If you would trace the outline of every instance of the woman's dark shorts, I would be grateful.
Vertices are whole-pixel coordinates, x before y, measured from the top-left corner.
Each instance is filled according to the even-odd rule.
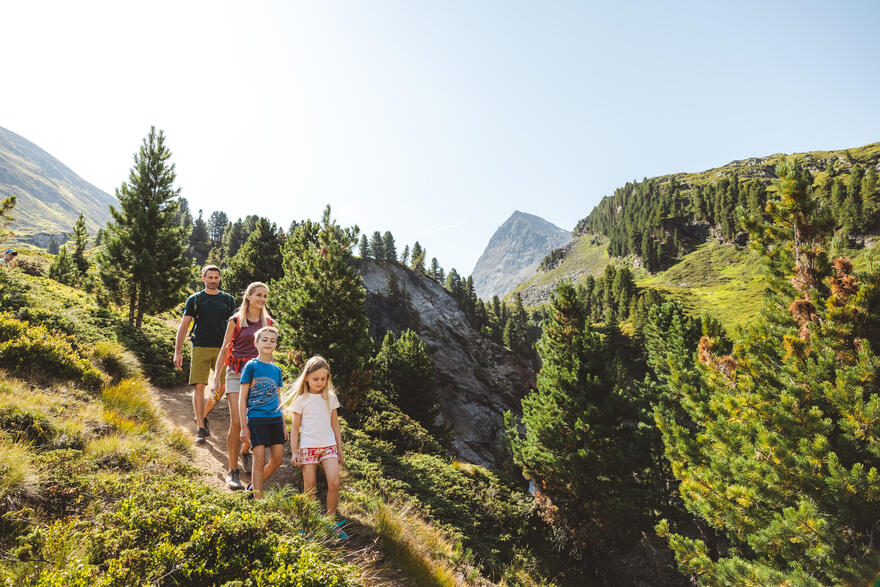
[[[250,441],[252,446],[257,446],[261,445],[268,446],[284,444],[284,425],[281,419],[267,421],[248,421],[248,426],[250,434]]]

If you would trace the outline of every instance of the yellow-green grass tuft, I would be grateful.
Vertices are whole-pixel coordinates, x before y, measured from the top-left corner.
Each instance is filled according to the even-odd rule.
[[[36,469],[27,445],[12,441],[7,434],[0,432],[0,511],[7,511],[7,505],[13,504],[21,498],[35,495],[43,471]]]
[[[96,364],[116,382],[123,379],[142,378],[144,375],[137,357],[118,342],[110,340],[103,340],[94,344],[91,349],[91,357]]]
[[[157,425],[160,419],[158,411],[145,379],[137,378],[133,379],[124,379],[115,385],[103,387],[101,398],[106,409],[115,412],[121,417],[149,427]]]

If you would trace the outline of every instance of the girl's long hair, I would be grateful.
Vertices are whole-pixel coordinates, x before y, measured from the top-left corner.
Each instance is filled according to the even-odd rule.
[[[305,365],[302,372],[291,386],[285,392],[281,402],[283,406],[293,402],[298,397],[309,392],[309,385],[307,379],[308,375],[320,369],[326,369],[328,373],[327,381],[321,393],[322,398],[327,402],[329,408],[330,404],[329,397],[330,393],[335,394],[328,361],[319,355],[315,355],[308,360]]]
[[[242,303],[238,312],[239,327],[245,328],[249,325],[247,319],[250,305],[249,298],[257,288],[261,287],[266,289],[268,294],[269,288],[264,282],[252,282],[247,287],[245,291]],[[268,325],[269,315],[264,305],[261,311],[261,315],[260,319],[262,328]]]

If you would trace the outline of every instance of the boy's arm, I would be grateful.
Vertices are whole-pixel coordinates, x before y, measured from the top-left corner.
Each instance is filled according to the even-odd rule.
[[[177,331],[174,354],[173,359],[173,363],[176,369],[181,370],[182,368],[182,354],[181,352],[183,341],[192,318],[190,315],[184,315]]]
[[[344,458],[340,427],[336,408],[331,411],[331,426],[333,430],[337,446],[338,460],[339,465],[344,464]]]
[[[299,453],[299,434],[302,416],[301,413],[293,412],[293,420],[290,434],[291,454],[291,464],[298,465],[300,460]]]
[[[249,433],[249,429],[246,422],[247,406],[247,401],[249,390],[251,383],[242,383],[240,388],[239,397],[240,431],[240,439],[244,442],[250,442]]]

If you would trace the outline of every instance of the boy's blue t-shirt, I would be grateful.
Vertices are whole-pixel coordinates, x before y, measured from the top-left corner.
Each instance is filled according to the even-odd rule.
[[[280,368],[273,363],[266,363],[254,358],[246,363],[241,375],[241,384],[251,383],[248,394],[246,419],[249,423],[252,419],[273,419],[282,417],[282,413],[280,408],[279,389],[282,385],[282,373]]]

